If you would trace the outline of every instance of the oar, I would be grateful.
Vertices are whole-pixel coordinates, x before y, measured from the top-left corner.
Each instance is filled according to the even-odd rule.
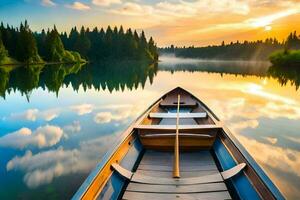
[[[180,95],[178,95],[177,113],[176,124],[176,134],[175,138],[174,153],[174,160],[173,173],[173,177],[176,178],[180,178],[179,160],[179,116],[180,100]]]

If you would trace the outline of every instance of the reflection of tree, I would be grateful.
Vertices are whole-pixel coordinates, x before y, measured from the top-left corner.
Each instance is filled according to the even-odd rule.
[[[60,87],[62,87],[64,80],[66,76],[71,74],[75,74],[81,69],[82,65],[82,64],[69,65],[65,65],[59,64],[61,65],[54,65],[47,67],[46,66],[41,74],[40,86],[44,89],[47,88],[49,91],[56,92],[57,95],[60,88]]]
[[[300,83],[300,69],[296,67],[291,67],[275,66],[271,66],[268,71],[268,75],[276,79],[282,86],[285,85],[290,81],[290,83],[296,87],[296,90],[298,90]]]
[[[144,86],[149,76],[150,83],[152,83],[157,70],[157,64],[150,65],[142,62],[108,62],[91,64],[83,67],[81,64],[69,65],[46,65],[48,66],[39,65],[23,67],[18,67],[10,71],[0,68],[0,95],[4,98],[6,92],[19,90],[22,95],[29,97],[32,90],[39,87],[46,89],[57,94],[60,88],[64,85],[71,85],[73,89],[77,91],[81,85],[85,91],[87,88],[94,88],[95,90],[106,89],[110,91],[122,91],[126,88],[131,90],[140,87],[144,88]]]
[[[38,87],[39,81],[39,76],[43,67],[43,65],[31,65],[33,66],[22,67],[18,67],[14,70],[11,71],[9,81],[9,88],[12,88],[14,91],[19,90],[23,96],[24,93],[29,99],[30,94],[33,89]]]
[[[66,85],[71,84],[74,90],[78,90],[81,85],[85,91],[87,89],[93,88],[97,90],[103,89],[103,90],[107,89],[111,92],[115,90],[116,91],[124,91],[125,88],[131,89],[136,89],[140,86],[143,88],[146,83],[148,76],[151,84],[153,82],[153,78],[156,74],[157,69],[157,65],[155,64],[150,65],[142,62],[114,62],[94,63],[88,66],[83,68],[78,74],[74,75],[68,76],[65,81]]]
[[[0,68],[0,95],[5,98],[5,93],[8,86],[9,80],[9,71],[4,68]]]
[[[175,71],[183,71],[196,72],[198,71],[203,72],[225,74],[230,74],[246,76],[247,75],[253,75],[261,77],[265,76],[270,65],[268,62],[245,61],[219,61],[191,60],[187,60],[183,59],[178,61],[178,63],[168,62],[163,62],[159,64],[159,70],[169,71],[172,73]]]

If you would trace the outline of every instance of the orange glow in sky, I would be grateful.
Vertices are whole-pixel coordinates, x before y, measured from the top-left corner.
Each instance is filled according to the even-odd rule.
[[[159,46],[166,46],[172,44],[180,46],[191,46],[189,45],[201,46],[215,44],[220,44],[223,40],[227,43],[238,40],[242,41],[247,40],[252,40],[265,39],[269,37],[276,37],[281,41],[286,38],[289,33],[296,30],[300,31],[300,0],[169,0],[89,0],[78,0],[74,1],[64,0],[0,0],[0,19],[7,23],[17,25],[26,18],[34,31],[39,31],[43,28],[51,27],[55,24],[60,31],[69,31],[72,26],[98,27],[117,26],[123,25],[125,28],[144,29],[148,37],[152,35]]]

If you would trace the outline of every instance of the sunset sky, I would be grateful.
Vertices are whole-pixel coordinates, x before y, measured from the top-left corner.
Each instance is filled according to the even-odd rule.
[[[118,26],[122,25],[126,28],[131,27],[139,30],[144,29],[148,36],[153,36],[159,46],[164,46],[172,44],[183,46],[195,45],[196,46],[202,46],[212,44],[220,44],[223,40],[227,42],[239,40],[249,40],[264,39],[268,37],[276,37],[281,40],[285,38],[289,32],[296,30],[300,33],[300,0],[172,0],[168,1],[152,0],[132,0],[128,1],[122,0],[13,0],[0,0],[0,20],[6,23],[16,26],[24,19],[28,20],[32,30],[39,31],[43,28],[52,27],[55,23],[59,31],[69,31],[72,26],[79,26],[83,25],[87,27],[106,27],[107,25]]]

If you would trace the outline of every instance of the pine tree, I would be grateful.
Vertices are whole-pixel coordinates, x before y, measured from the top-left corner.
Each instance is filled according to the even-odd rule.
[[[91,42],[87,36],[87,35],[89,32],[89,30],[88,29],[86,33],[85,30],[83,26],[82,27],[80,31],[80,33],[75,42],[74,47],[74,51],[76,51],[80,53],[83,57],[87,58],[88,51],[89,51],[91,46]]]
[[[8,53],[4,46],[2,41],[1,32],[0,33],[0,65],[8,55]]]
[[[20,28],[20,32],[18,36],[17,46],[16,51],[17,49],[17,59],[22,62],[28,63],[37,63],[42,62],[41,58],[39,57],[36,43],[35,39],[30,29],[29,28],[27,21],[25,20],[24,26],[21,22]]]

